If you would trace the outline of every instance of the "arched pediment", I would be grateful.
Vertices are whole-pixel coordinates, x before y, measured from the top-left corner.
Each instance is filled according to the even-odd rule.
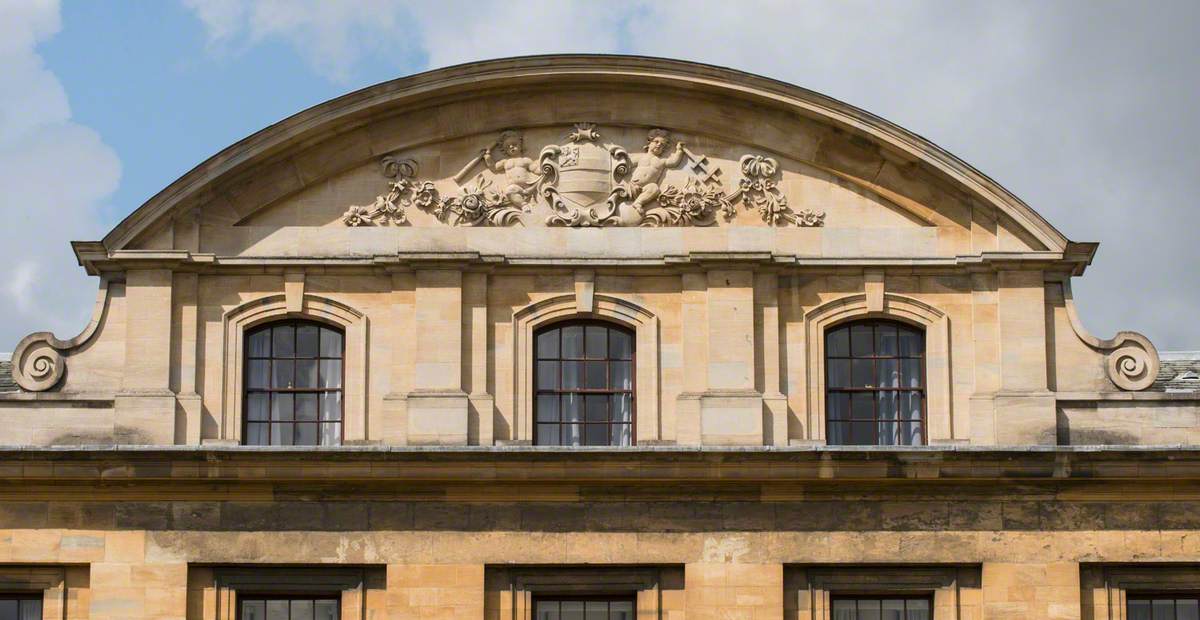
[[[302,250],[333,255],[375,256],[409,252],[537,253],[540,247],[569,247],[583,254],[619,255],[631,246],[636,257],[739,250],[810,256],[951,257],[999,252],[1041,252],[1063,256],[1068,240],[1025,204],[984,175],[925,140],[865,111],[795,86],[723,68],[669,60],[615,56],[544,56],[490,61],[437,70],[369,87],[311,108],[240,141],[177,180],[129,216],[87,252],[111,254],[127,250],[170,250],[210,256],[292,257]],[[639,228],[617,233],[601,242],[572,228]],[[694,239],[647,233],[645,228],[696,228]]]

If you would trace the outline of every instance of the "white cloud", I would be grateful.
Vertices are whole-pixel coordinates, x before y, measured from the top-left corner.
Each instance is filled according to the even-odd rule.
[[[1143,4],[1093,1],[974,3],[938,1],[723,1],[669,0],[626,2],[443,1],[438,3],[366,0],[280,4],[277,0],[184,0],[204,22],[214,42],[249,44],[270,39],[284,40],[326,74],[344,75],[367,56],[395,48],[424,55],[431,67],[481,59],[535,53],[621,51],[702,61],[771,76],[842,99],[926,136],[1010,188],[1074,240],[1103,242],[1096,263],[1075,290],[1086,324],[1104,338],[1123,328],[1144,331],[1163,348],[1200,347],[1200,331],[1179,309],[1200,307],[1194,267],[1199,261],[1200,210],[1193,206],[1200,189],[1194,144],[1200,143],[1200,120],[1193,111],[1200,102],[1200,2],[1163,0],[1149,10]]]
[[[70,107],[61,83],[46,67],[35,46],[57,33],[61,25],[57,2],[25,2],[0,0],[0,209],[5,225],[0,228],[0,242],[9,276],[5,288],[0,291],[0,302],[6,306],[5,321],[0,324],[0,350],[10,350],[19,338],[32,331],[53,330],[61,336],[71,337],[85,326],[95,288],[75,262],[69,246],[70,239],[96,239],[105,232],[99,222],[98,204],[116,189],[121,167],[115,154],[93,130],[70,121]]]

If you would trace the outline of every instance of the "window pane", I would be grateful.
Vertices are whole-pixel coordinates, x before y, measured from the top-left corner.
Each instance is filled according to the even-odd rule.
[[[252,393],[247,395],[246,410],[247,420],[252,421],[263,421],[268,420],[269,394],[265,393]]]
[[[632,336],[626,332],[614,329],[609,329],[610,344],[609,357],[613,359],[620,359],[627,360],[632,359],[633,347]]]
[[[855,601],[851,600],[834,600],[832,606],[832,620],[856,620],[856,608]]]
[[[619,394],[613,396],[611,401],[612,413],[612,420],[615,422],[622,422],[627,423],[632,422],[632,399],[630,394]]]
[[[1180,599],[1176,601],[1176,612],[1178,620],[1200,620],[1200,602],[1196,599]]]
[[[877,428],[876,443],[879,445],[895,445],[901,442],[899,435],[901,430],[898,423],[893,421],[880,421]]]
[[[293,326],[282,325],[284,326],[277,326],[272,329],[273,337],[273,357],[293,357],[295,353],[295,335]]]
[[[556,601],[538,601],[535,613],[536,620],[559,620],[559,603]]]
[[[278,423],[273,425],[271,441],[271,445],[293,445],[293,435],[294,431],[292,423]]]
[[[889,324],[880,324],[876,326],[875,335],[875,354],[882,356],[893,356],[897,355],[898,350],[896,326]]]
[[[315,325],[302,325],[297,328],[296,336],[297,338],[297,357],[317,357],[319,352],[319,334],[320,328]]]
[[[922,394],[918,392],[901,392],[899,398],[899,413],[901,418],[912,420],[920,420],[922,417]]]
[[[289,603],[285,600],[272,600],[266,602],[266,620],[289,620]]]
[[[873,386],[875,377],[874,359],[852,359],[851,383],[852,387],[860,388]]]
[[[634,620],[633,609],[633,603],[629,601],[615,601],[610,603],[609,612],[609,620]]]
[[[901,362],[901,385],[905,387],[917,388],[921,387],[921,359],[902,359]]]
[[[876,361],[876,381],[875,385],[881,387],[900,387],[900,378],[899,361],[895,359],[880,359]]]
[[[875,418],[874,399],[874,393],[868,392],[863,393],[854,393],[851,397],[851,418],[858,420],[870,420]]]
[[[583,368],[584,362],[566,361],[562,363],[562,389],[579,389],[583,387]]]
[[[292,394],[277,393],[272,395],[272,413],[271,417],[273,421],[288,420],[292,420],[294,416],[294,402]]]
[[[242,602],[242,620],[264,620],[265,614],[265,601],[259,600],[248,600]]]
[[[587,601],[585,605],[585,620],[608,620],[608,605],[607,601]]]
[[[881,616],[882,620],[906,620],[904,617],[905,601],[902,599],[886,599],[882,601],[881,610]]]
[[[536,418],[537,422],[557,422],[559,419],[559,401],[560,399],[558,395],[541,395],[537,397],[536,408]]]
[[[0,600],[0,620],[20,620],[18,614],[18,600]]]
[[[930,613],[930,602],[926,599],[911,599],[906,602],[907,610],[907,616],[905,620],[932,620]]]
[[[343,338],[342,334],[334,330],[327,328],[321,328],[321,335],[320,352],[322,357],[342,357],[343,342]]]
[[[293,600],[291,603],[291,620],[312,620],[313,612],[313,600]]]
[[[558,388],[559,362],[553,361],[538,361],[537,386],[538,389],[547,390],[554,390]]]
[[[611,445],[618,446],[627,446],[632,445],[631,436],[631,424],[614,424],[612,427],[612,434]]]
[[[610,432],[609,428],[607,424],[585,424],[585,445],[594,446],[603,446],[609,444]]]
[[[289,388],[293,386],[294,370],[294,362],[290,360],[275,360],[272,364],[272,388]]]
[[[899,352],[901,356],[910,357],[917,357],[923,354],[922,338],[920,333],[909,329],[901,328],[899,331]]]
[[[846,393],[829,393],[827,399],[827,411],[829,420],[846,420],[850,418],[850,394]]]
[[[294,428],[295,432],[294,445],[306,445],[313,446],[318,445],[317,436],[318,438],[318,424],[314,423],[297,423]]]
[[[608,388],[607,369],[608,363],[601,361],[590,361],[586,363],[586,388],[591,389],[604,389]]]
[[[632,390],[631,362],[626,361],[610,362],[610,373],[609,388],[619,390]]]
[[[856,324],[851,326],[850,334],[851,352],[852,356],[868,356],[873,354],[874,348],[874,338],[872,325],[868,324]]]
[[[850,387],[850,367],[851,363],[849,359],[832,359],[828,361],[829,375],[829,387],[836,388],[841,388]]]
[[[921,422],[915,421],[910,422],[899,422],[900,432],[900,436],[899,443],[905,445],[919,445],[924,443],[923,427]]]
[[[561,620],[584,620],[584,603],[581,601],[562,601],[560,608],[560,616]]]
[[[574,446],[582,445],[581,424],[564,424],[562,427],[562,436],[561,445]]]
[[[318,385],[318,363],[316,359],[302,359],[295,362],[295,388],[316,388]]]
[[[560,442],[560,426],[557,424],[538,424],[536,441],[538,445],[558,445]]]
[[[872,421],[861,422],[857,421],[850,423],[850,433],[851,435],[849,443],[852,445],[872,445],[876,443],[876,423]]]
[[[877,600],[869,600],[863,599],[858,601],[858,620],[881,620],[881,601]]]
[[[589,395],[585,397],[585,420],[589,422],[608,422],[608,396],[604,395]]]
[[[338,389],[342,387],[342,377],[343,373],[341,360],[323,360],[320,361],[320,380],[319,387],[325,389]]]
[[[1175,620],[1174,615],[1174,599],[1156,599],[1152,601],[1153,620]]]
[[[268,387],[270,364],[269,360],[249,360],[247,364],[247,387],[251,389],[263,389]]]
[[[1153,620],[1152,615],[1150,601],[1143,599],[1135,600],[1131,598],[1128,602],[1127,612],[1127,620]]]
[[[295,419],[299,421],[311,421],[315,422],[318,418],[318,395],[314,393],[308,394],[295,394]]]
[[[578,325],[562,327],[562,338],[561,349],[563,358],[580,358],[584,357],[583,343],[583,327]]]
[[[591,359],[604,359],[608,357],[608,328],[601,326],[590,325],[585,327],[585,334],[586,356]]]
[[[247,425],[247,436],[245,441],[247,445],[267,445],[269,440],[268,435],[268,430],[269,424],[265,423],[251,423]]]
[[[314,606],[314,620],[338,620],[338,604],[336,600],[317,600]]]
[[[566,394],[562,395],[561,414],[563,422],[573,422],[582,421],[583,417],[583,399],[582,395],[574,394]]]
[[[849,330],[845,328],[839,328],[828,333],[826,348],[826,355],[832,357],[848,357],[850,352],[849,345]]]
[[[38,599],[29,599],[21,601],[20,609],[20,620],[42,620],[42,601]]]
[[[342,414],[342,396],[341,392],[328,392],[320,395],[320,418],[324,421],[337,421],[341,420]]]
[[[270,345],[271,329],[265,329],[251,334],[248,339],[247,354],[251,357],[268,357],[270,354]]]
[[[832,445],[847,445],[849,442],[849,423],[844,421],[838,421],[830,420],[828,423],[827,435],[828,433],[828,443]]]
[[[321,423],[321,445],[340,445],[341,441],[341,424],[337,423]]]
[[[559,341],[560,331],[555,329],[539,333],[537,340],[537,354],[538,358],[559,358]]]

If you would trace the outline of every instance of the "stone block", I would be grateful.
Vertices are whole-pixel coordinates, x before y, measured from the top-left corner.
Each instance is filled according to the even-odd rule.
[[[701,443],[705,445],[763,445],[763,397],[756,391],[729,391],[725,392],[711,391],[700,396],[699,403]]]
[[[409,445],[468,445],[468,397],[465,392],[456,391],[420,391],[408,393],[406,397],[407,423],[407,441]]]

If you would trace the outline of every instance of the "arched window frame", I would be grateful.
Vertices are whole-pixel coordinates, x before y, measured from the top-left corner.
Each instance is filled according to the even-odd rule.
[[[801,416],[808,440],[820,443],[827,442],[825,393],[825,333],[830,328],[852,320],[876,318],[896,320],[909,323],[925,330],[926,418],[926,443],[933,444],[961,440],[967,429],[965,421],[957,421],[952,401],[950,346],[950,318],[945,312],[923,301],[893,293],[884,293],[880,310],[869,306],[866,294],[859,293],[829,301],[805,313],[805,335],[807,357],[803,377],[805,398],[801,401],[805,409]]]
[[[649,310],[631,301],[603,294],[595,293],[587,310],[582,310],[576,295],[564,294],[530,304],[514,313],[512,324],[513,335],[511,352],[514,370],[512,399],[514,414],[512,439],[520,443],[532,443],[534,434],[534,367],[536,358],[534,333],[544,325],[572,318],[609,320],[632,330],[635,335],[635,399],[637,403],[637,420],[634,443],[641,444],[662,439],[660,394],[658,389],[660,368],[659,318]],[[505,354],[501,346],[497,351],[497,356]]]
[[[223,359],[224,377],[220,411],[213,411],[220,423],[218,441],[239,444],[244,442],[244,410],[245,340],[246,332],[262,324],[285,319],[297,319],[323,322],[341,329],[344,335],[343,428],[343,444],[367,440],[368,428],[366,405],[368,397],[366,380],[368,364],[367,354],[368,320],[363,313],[341,302],[321,296],[306,293],[293,299],[292,305],[284,294],[271,295],[244,303],[226,312],[223,318]]]
[[[926,445],[928,441],[928,405],[926,359],[925,355],[927,336],[923,328],[908,322],[886,317],[869,317],[846,320],[825,328],[823,338],[825,345],[824,374],[826,403],[825,422],[828,441],[831,418],[829,414],[829,397],[831,393],[849,393],[852,399],[854,393],[871,393],[873,402],[874,440],[872,444],[859,444],[841,443],[837,445]],[[885,443],[881,441],[878,423],[886,421],[879,414],[879,398],[883,392],[894,392],[896,411],[900,412],[900,395],[911,392],[920,393],[920,441],[916,443]],[[882,328],[891,328],[917,334],[920,340],[918,363],[919,380],[916,386],[907,385],[904,381],[903,360],[911,361],[914,356],[902,356],[903,347],[897,339],[897,354],[885,357],[876,349],[878,331]],[[831,383],[832,363],[833,359],[848,360],[846,381],[852,381],[855,361],[870,360],[872,380],[869,386],[853,387],[849,384],[842,387],[834,387]],[[895,360],[902,381],[895,387],[876,385],[880,360]],[[854,328],[868,325],[871,329],[872,353],[868,356],[856,356],[853,351],[854,341]],[[845,355],[834,358],[828,348],[830,337],[838,331],[847,331],[847,350]],[[898,415],[893,423],[903,426],[904,419]],[[847,408],[846,415],[852,412]]]
[[[623,324],[611,320],[592,318],[570,318],[541,325],[534,331],[534,364],[547,361],[567,362],[561,350],[562,341],[558,342],[559,352],[555,358],[543,358],[538,348],[538,340],[545,334],[552,331],[558,332],[561,339],[561,330],[573,327],[582,327],[583,347],[591,347],[586,335],[589,327],[600,327],[606,330],[606,355],[602,358],[589,355],[578,359],[585,364],[605,362],[608,387],[595,391],[581,386],[572,389],[559,386],[549,389],[537,384],[537,371],[535,367],[534,403],[533,407],[534,423],[533,444],[538,445],[572,445],[559,443],[542,443],[537,439],[539,396],[551,394],[559,395],[576,394],[581,398],[581,420],[587,419],[582,410],[588,398],[594,395],[610,396],[627,392],[630,397],[630,445],[636,445],[637,421],[637,355],[636,332]],[[630,386],[628,390],[614,389],[611,385],[612,363],[627,360],[612,357],[610,332],[617,332],[630,336],[631,357],[628,361],[630,366]],[[615,447],[619,445],[612,442],[612,414],[610,397],[607,430],[606,435],[608,439],[606,445]],[[585,382],[585,371],[581,368],[580,381]],[[582,445],[602,445],[598,444],[586,444],[586,437],[581,436]],[[581,434],[586,432],[586,427],[581,427]],[[559,379],[563,376],[560,370]]]
[[[297,400],[301,394],[311,394],[317,397],[316,422],[316,444],[274,444],[273,439],[276,423],[267,422],[268,442],[264,444],[249,444],[251,422],[248,415],[243,416],[241,432],[241,443],[248,445],[262,445],[335,446],[344,444],[345,434],[345,356],[346,346],[344,330],[330,323],[303,318],[284,318],[259,323],[245,330],[243,350],[245,358],[243,370],[242,410],[247,411],[252,394],[267,394],[268,417],[274,411],[274,399],[289,393]],[[282,388],[274,384],[274,367],[278,362],[291,360],[293,364],[293,372],[298,376],[299,360],[312,359],[316,364],[317,379],[315,385],[309,387],[287,386]],[[339,345],[336,351],[327,350],[324,336],[318,332],[317,355],[312,358],[301,357],[299,349],[299,332],[302,327],[314,327],[334,333],[338,336]],[[336,392],[340,397],[336,423],[337,431],[336,442],[322,443],[325,414],[321,395]],[[274,349],[276,342],[273,330],[290,326],[293,330],[293,357],[282,356]],[[267,356],[251,356],[250,339],[264,331],[271,331]],[[266,384],[260,387],[252,387],[250,376],[254,360],[268,360]],[[336,360],[338,369],[336,387],[328,388],[319,387],[327,371],[322,367],[323,362]],[[298,400],[293,402],[293,412],[298,410]],[[307,424],[297,420],[291,424]]]

